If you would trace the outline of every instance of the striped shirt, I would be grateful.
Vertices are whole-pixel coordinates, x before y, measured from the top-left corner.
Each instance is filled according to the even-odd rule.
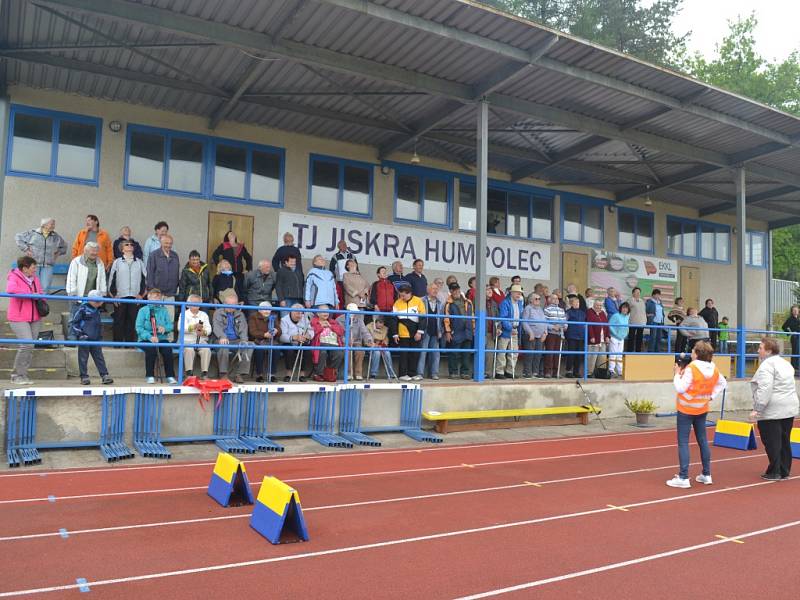
[[[551,305],[544,307],[544,314],[545,318],[548,322],[547,327],[548,334],[561,334],[566,328],[566,324],[567,320],[565,311],[557,305]]]

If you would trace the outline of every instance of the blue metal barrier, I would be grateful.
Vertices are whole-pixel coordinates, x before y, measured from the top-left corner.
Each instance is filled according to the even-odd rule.
[[[239,436],[244,442],[254,446],[257,451],[264,451],[283,452],[285,448],[268,437],[268,406],[269,392],[267,388],[257,390],[243,390],[240,394],[240,413],[242,417],[239,428]]]
[[[163,391],[139,391],[135,392],[133,435],[133,442],[136,449],[142,456],[154,458],[171,458],[171,454],[162,443],[161,436],[161,418],[163,411]]]

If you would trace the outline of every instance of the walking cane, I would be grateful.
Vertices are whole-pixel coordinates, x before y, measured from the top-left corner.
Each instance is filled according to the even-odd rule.
[[[368,354],[369,354],[368,365],[367,376],[366,380],[370,382],[371,376],[371,367],[373,363],[373,361],[374,351],[369,351]],[[376,347],[378,346],[373,346]]]
[[[391,361],[391,355],[387,352],[381,351],[381,357],[387,374],[387,378],[395,381],[399,381],[397,374],[394,370]]]
[[[495,334],[494,339],[494,349],[493,358],[492,375],[492,379],[496,379],[496,374],[497,352],[499,336],[497,333],[497,329],[496,324],[493,325]]]
[[[561,354],[563,346],[563,337],[559,337],[559,350],[557,364],[556,378],[560,380],[560,369],[562,354]]]
[[[273,364],[272,360],[273,358],[273,348],[271,346],[268,353],[268,362],[266,370],[266,378],[267,382],[271,382],[272,378],[272,374]],[[274,335],[275,331],[274,328],[275,316],[271,314],[268,323],[268,330],[271,334],[270,341],[270,346],[274,345]]]

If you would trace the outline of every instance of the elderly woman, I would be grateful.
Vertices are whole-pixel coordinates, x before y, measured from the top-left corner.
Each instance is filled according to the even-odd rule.
[[[54,231],[56,221],[51,217],[46,217],[41,219],[40,227],[22,232],[15,235],[15,242],[17,246],[25,255],[34,259],[38,266],[38,276],[41,281],[41,289],[46,292],[50,287],[54,269],[54,265],[60,256],[66,255],[67,245],[64,239]]]
[[[344,294],[344,299],[345,305],[350,304],[355,304],[358,306],[365,306],[368,302],[370,294],[370,286],[364,277],[360,274],[357,262],[353,259],[347,259],[345,266],[345,271],[342,277],[342,283]]]
[[[791,470],[792,456],[790,437],[794,419],[799,409],[792,365],[779,356],[779,344],[774,338],[766,337],[761,340],[758,352],[761,363],[751,382],[753,398],[753,410],[750,415],[752,421],[757,421],[759,431],[769,462],[767,469],[760,477],[767,480],[788,479]]]
[[[24,298],[10,298],[7,315],[10,327],[17,338],[29,340],[37,339],[40,329],[41,320],[36,300]],[[37,268],[37,261],[29,256],[23,256],[18,259],[16,268],[10,271],[7,277],[7,283],[6,292],[10,294],[31,294],[42,293],[40,282],[36,274]],[[18,347],[11,376],[11,383],[19,385],[30,385],[34,383],[28,379],[28,369],[30,368],[33,354],[33,344],[20,344]]]

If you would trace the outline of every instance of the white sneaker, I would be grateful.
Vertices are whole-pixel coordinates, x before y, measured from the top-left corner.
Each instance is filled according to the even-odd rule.
[[[706,475],[700,474],[695,478],[696,482],[707,485],[711,485],[713,482],[711,475]]]
[[[411,381],[412,379],[410,376],[406,375],[399,377],[399,380],[404,381]]]
[[[361,376],[355,376],[354,380],[355,379],[357,381],[362,381],[363,379],[363,377]]]
[[[166,383],[170,384],[170,385],[178,383],[177,382],[177,380],[173,377],[168,377],[166,381]]]
[[[690,488],[691,486],[690,480],[687,478],[682,478],[676,475],[670,480],[665,481],[667,486],[678,488]]]
[[[149,384],[154,384],[155,382],[155,378],[153,377],[147,377],[146,379],[146,383]]]
[[[411,378],[414,381],[419,381],[423,380],[423,377],[420,375],[416,375]]]

